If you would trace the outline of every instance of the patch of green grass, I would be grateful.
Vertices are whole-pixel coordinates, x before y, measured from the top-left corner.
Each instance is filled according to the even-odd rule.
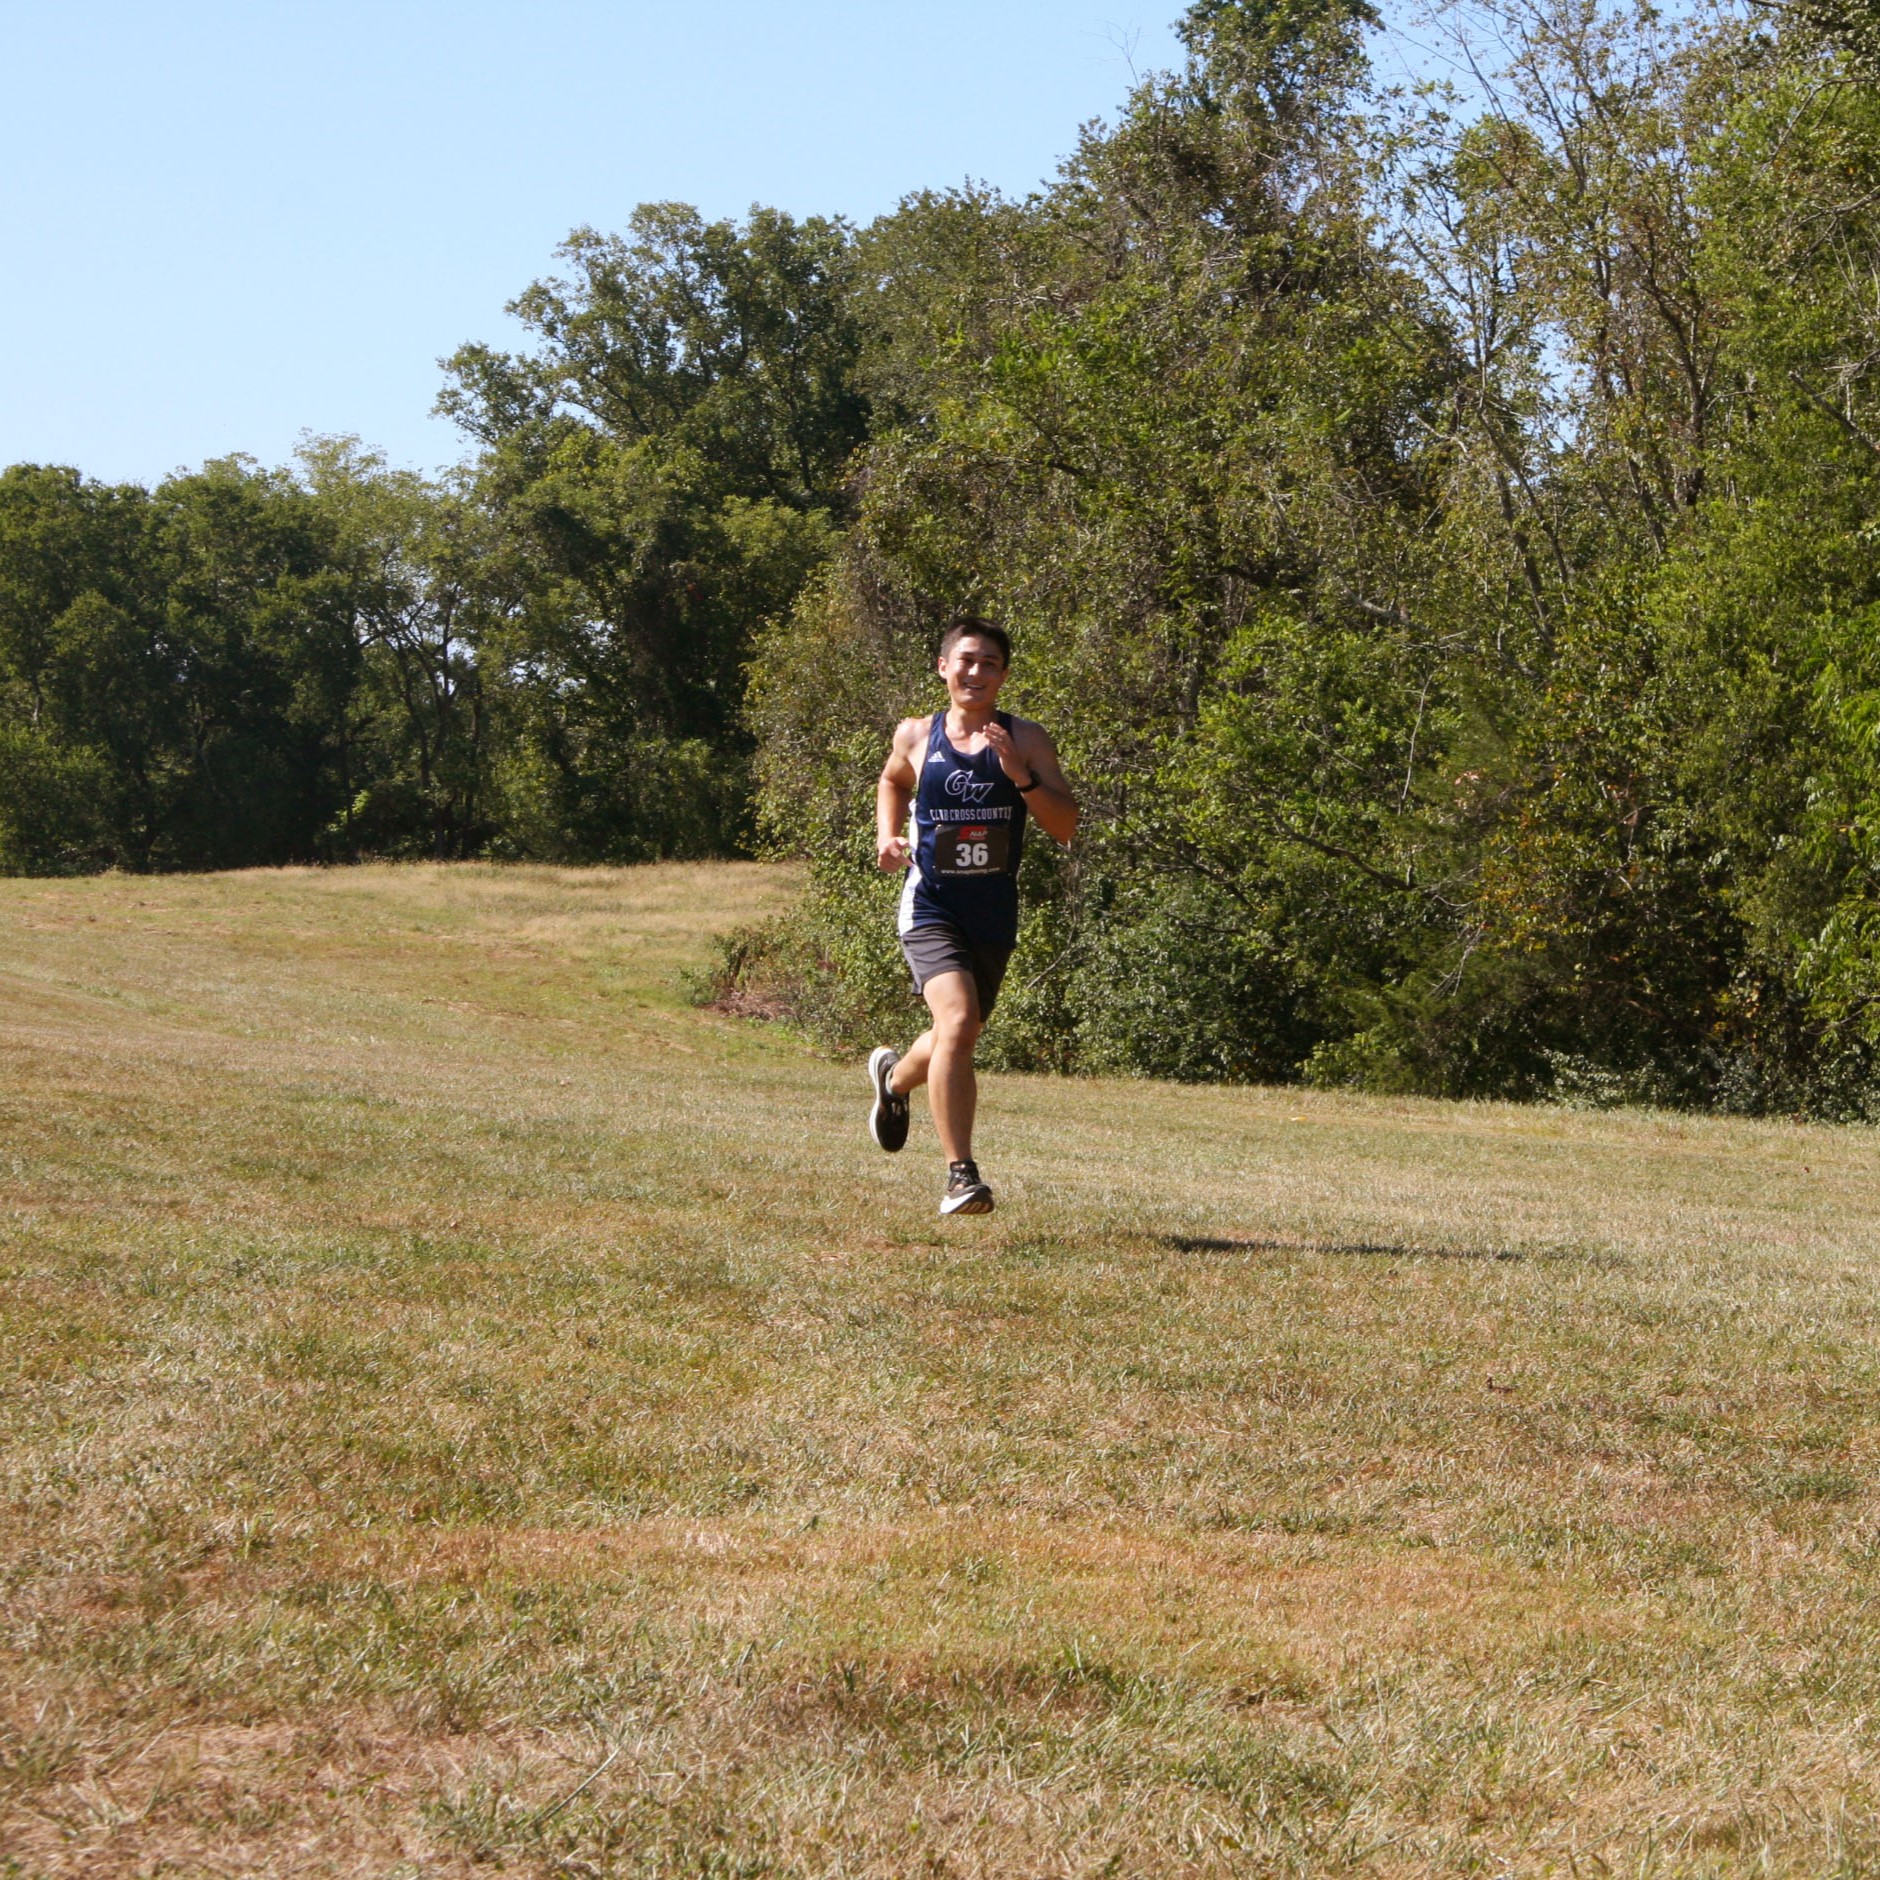
[[[981,1148],[1000,1212],[942,1224],[931,1135],[884,1159],[861,1134],[862,1079],[777,1031],[692,1008],[684,986],[715,931],[784,903],[787,872],[741,865],[612,871],[432,867],[0,884],[0,1610],[0,1846],[18,1874],[1594,1874],[1862,1874],[1880,1865],[1871,1722],[1879,1703],[1880,1196],[1870,1131],[1278,1093],[989,1077]]]

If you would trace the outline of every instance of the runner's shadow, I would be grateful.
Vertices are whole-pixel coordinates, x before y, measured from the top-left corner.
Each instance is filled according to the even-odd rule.
[[[1515,1262],[1530,1257],[1518,1249],[1372,1241],[1267,1237],[1225,1237],[1164,1234],[1155,1237],[1158,1244],[1176,1252],[1249,1253],[1306,1253],[1346,1257]]]

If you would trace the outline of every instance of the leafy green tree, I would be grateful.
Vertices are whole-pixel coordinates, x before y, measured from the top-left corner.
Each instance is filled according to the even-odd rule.
[[[1490,10],[1509,59],[1490,115],[1454,140],[1412,233],[1476,364],[1480,393],[1456,413],[1456,459],[1481,496],[1457,561],[1518,572],[1535,626],[1519,672],[1490,692],[1452,768],[1463,788],[1428,802],[1433,836],[1459,858],[1463,917],[1452,940],[1380,1001],[1381,1019],[1343,1067],[1446,1089],[1567,1089],[1748,1107],[1862,1108],[1872,1072],[1857,1035],[1807,991],[1805,958],[1842,892],[1821,793],[1821,686],[1850,648],[1826,617],[1870,598],[1858,542],[1874,498],[1857,391],[1867,318],[1846,286],[1847,256],[1871,245],[1872,110],[1806,33],[1775,40],[1728,14],[1674,30],[1650,10],[1516,3]]]
[[[946,611],[972,602],[1008,621],[1018,641],[1014,703],[1049,720],[1088,801],[1078,860],[1033,895],[1039,950],[1056,965],[1002,1006],[1001,1031],[1012,1056],[1199,1076],[1288,1075],[1340,1023],[1345,981],[1376,976],[1430,917],[1428,899],[1389,853],[1420,731],[1445,709],[1422,628],[1406,605],[1442,480],[1423,443],[1458,363],[1421,308],[1421,288],[1377,242],[1369,200],[1376,156],[1358,112],[1364,7],[1203,5],[1186,16],[1187,68],[1141,88],[1115,128],[1089,133],[1055,189],[1029,206],[967,195],[918,199],[870,235],[866,251],[902,327],[888,355],[890,392],[906,417],[871,448],[845,576],[764,645],[757,695],[767,820],[782,834],[811,775],[831,799],[824,872],[846,866],[863,907],[862,751],[829,753],[795,704],[788,666],[804,639],[881,642],[868,667],[883,679],[858,741],[876,749]],[[832,932],[822,951],[841,962],[856,950]]]
[[[1868,80],[1880,77],[1880,18],[1864,0],[1759,0],[1759,4],[1775,6],[1793,25],[1820,35],[1827,43],[1844,53],[1855,71]]]
[[[146,765],[137,814],[148,841],[136,866],[239,866],[311,857],[334,810],[333,737],[357,668],[350,598],[331,566],[330,533],[311,495],[291,476],[228,460],[159,485],[152,504],[152,557],[164,599],[143,673],[159,691],[153,705],[160,765]]]
[[[19,464],[0,474],[0,869],[29,872],[92,868],[111,858],[112,848],[104,801],[109,775],[108,755],[62,709],[69,689],[67,639],[87,637],[87,619],[145,606],[141,557],[148,499],[141,489],[93,484],[71,470]]]
[[[16,469],[0,481],[0,681],[10,708],[0,772],[0,817],[7,865],[18,868],[235,866],[312,857],[334,808],[333,739],[354,674],[349,606],[329,564],[327,534],[311,498],[293,479],[230,460],[168,481],[153,492],[99,487],[68,471]]]
[[[1863,1114],[1880,1107],[1880,916],[1874,913],[1875,571],[1875,100],[1847,22],[1716,13],[1671,23],[1646,6],[1495,0],[1453,13],[1489,108],[1367,93],[1355,6],[1230,3],[1190,9],[1185,71],[1141,88],[1115,127],[1088,135],[1055,189],[1023,205],[969,193],[915,198],[864,238],[880,330],[863,367],[882,421],[858,481],[865,500],[836,569],[765,643],[753,691],[765,812],[776,838],[813,854],[816,886],[805,922],[741,953],[740,970],[792,979],[800,1007],[845,1036],[887,1023],[899,997],[861,824],[866,768],[890,717],[914,697],[938,620],[962,602],[1000,613],[1019,633],[1018,693],[1056,726],[1091,807],[1076,859],[1034,882],[1035,983],[1017,985],[997,1028],[1015,1059],[1198,1076],[1296,1075],[1442,1092],[1544,1093]],[[856,734],[832,744],[792,673],[806,646],[823,648]]]
[[[470,346],[456,356],[442,405],[483,445],[478,493],[526,590],[506,646],[508,839],[522,852],[627,859],[654,853],[719,853],[744,841],[749,822],[742,676],[757,623],[785,612],[830,545],[845,503],[846,464],[868,429],[868,404],[856,380],[863,335],[855,312],[853,237],[843,224],[755,210],[742,228],[673,204],[641,208],[624,239],[580,230],[562,251],[572,274],[531,287],[513,308],[539,340],[526,357]]]
[[[348,602],[358,675],[340,716],[339,760],[345,808],[328,836],[345,856],[424,854],[440,859],[480,853],[500,833],[500,807],[492,797],[498,735],[492,724],[492,696],[500,693],[508,628],[519,604],[516,571],[502,554],[487,510],[461,490],[388,468],[381,457],[346,438],[315,441],[300,453],[303,478],[327,531],[333,580]]]

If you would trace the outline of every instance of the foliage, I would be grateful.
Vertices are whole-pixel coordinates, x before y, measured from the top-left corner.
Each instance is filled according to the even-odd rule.
[[[1408,753],[1437,700],[1402,592],[1438,515],[1441,469],[1421,442],[1458,364],[1422,310],[1420,284],[1378,248],[1367,203],[1368,151],[1345,101],[1355,77],[1355,9],[1220,9],[1190,16],[1188,71],[1142,89],[1115,130],[1089,135],[1053,193],[1020,211],[967,196],[916,201],[871,235],[871,259],[906,309],[931,308],[924,391],[915,396],[909,314],[902,317],[899,399],[917,413],[871,447],[862,515],[844,553],[867,577],[841,586],[845,639],[925,645],[941,599],[980,604],[1011,623],[1020,642],[1013,702],[1052,724],[1086,799],[1086,834],[1050,897],[1051,992],[1034,1020],[1016,1000],[993,1034],[1021,1059],[1195,1075],[1288,1076],[1335,1025],[1342,984],[1428,918],[1420,897],[1347,863],[1394,827]],[[764,642],[754,706],[766,750],[785,736],[766,657],[827,633],[827,610]],[[861,831],[818,851],[824,871],[863,866],[873,850]],[[823,786],[860,817],[855,774],[836,766]],[[905,707],[884,687],[864,717],[877,730]],[[920,661],[882,652],[870,670],[898,678]],[[940,239],[966,221],[973,239]]]
[[[930,656],[945,617],[965,604],[1005,620],[1019,648],[1009,701],[1055,732],[1087,812],[1072,854],[1032,848],[1024,948],[986,1046],[995,1061],[1046,1068],[1880,1116],[1880,105],[1867,12],[1832,0],[1725,0],[1669,19],[1641,0],[1452,0],[1433,21],[1468,89],[1381,90],[1366,61],[1380,27],[1364,0],[1198,0],[1181,19],[1182,69],[1145,80],[1036,196],[922,191],[868,228],[756,209],[740,223],[650,204],[617,237],[581,229],[515,305],[529,348],[460,350],[441,399],[476,449],[459,475],[429,483],[342,441],[311,444],[293,474],[226,462],[145,492],[22,465],[0,484],[0,867],[36,872],[398,854],[630,860],[766,849],[811,863],[799,912],[732,944],[718,990],[742,1010],[788,1010],[843,1049],[904,1027],[911,1015],[872,844],[872,780],[893,721],[936,700]]]
[[[784,613],[829,549],[844,500],[843,467],[866,431],[868,407],[855,373],[862,339],[851,281],[853,238],[844,224],[756,210],[742,229],[673,204],[639,210],[625,239],[579,230],[561,252],[573,275],[533,285],[513,307],[541,344],[533,356],[504,356],[474,345],[457,354],[442,403],[482,445],[477,492],[516,576],[520,603],[501,645],[507,684],[503,785],[509,805],[503,846],[514,852],[612,859],[723,852],[742,844],[748,827],[748,739],[742,719],[743,671],[755,623]]]
[[[140,869],[268,862],[311,853],[335,804],[334,733],[352,684],[356,648],[347,630],[345,596],[330,566],[323,518],[295,481],[230,460],[168,481],[153,492],[91,485],[73,472],[18,466],[0,478],[0,690],[8,711],[0,759],[0,857],[15,870],[38,873],[111,864]]]
[[[1187,14],[1185,72],[1141,86],[1114,127],[1090,132],[1054,188],[1024,205],[969,194],[914,199],[866,240],[897,330],[844,577],[761,646],[754,709],[764,751],[788,748],[794,712],[781,660],[809,640],[846,664],[865,643],[858,718],[876,732],[901,708],[939,612],[965,601],[1000,614],[1019,637],[1014,693],[1057,732],[1087,802],[1086,834],[1034,908],[1055,966],[1036,1022],[1017,1005],[993,1030],[1014,1061],[1192,1077],[1302,1077],[1391,1088],[1867,1113],[1874,1109],[1873,755],[1874,301],[1876,98],[1813,25],[1718,12],[1677,27],[1646,8],[1499,0],[1446,16],[1482,95],[1380,96],[1364,74],[1356,6],[1205,4]],[[863,755],[825,754],[811,928],[845,934],[865,864]]]

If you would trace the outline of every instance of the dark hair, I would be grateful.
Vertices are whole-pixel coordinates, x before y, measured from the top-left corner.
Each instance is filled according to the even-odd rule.
[[[983,638],[998,649],[1004,666],[1009,669],[1011,662],[1011,642],[1008,633],[1002,628],[976,615],[960,613],[951,620],[942,637],[939,648],[939,657],[944,660],[961,639],[968,637]]]

